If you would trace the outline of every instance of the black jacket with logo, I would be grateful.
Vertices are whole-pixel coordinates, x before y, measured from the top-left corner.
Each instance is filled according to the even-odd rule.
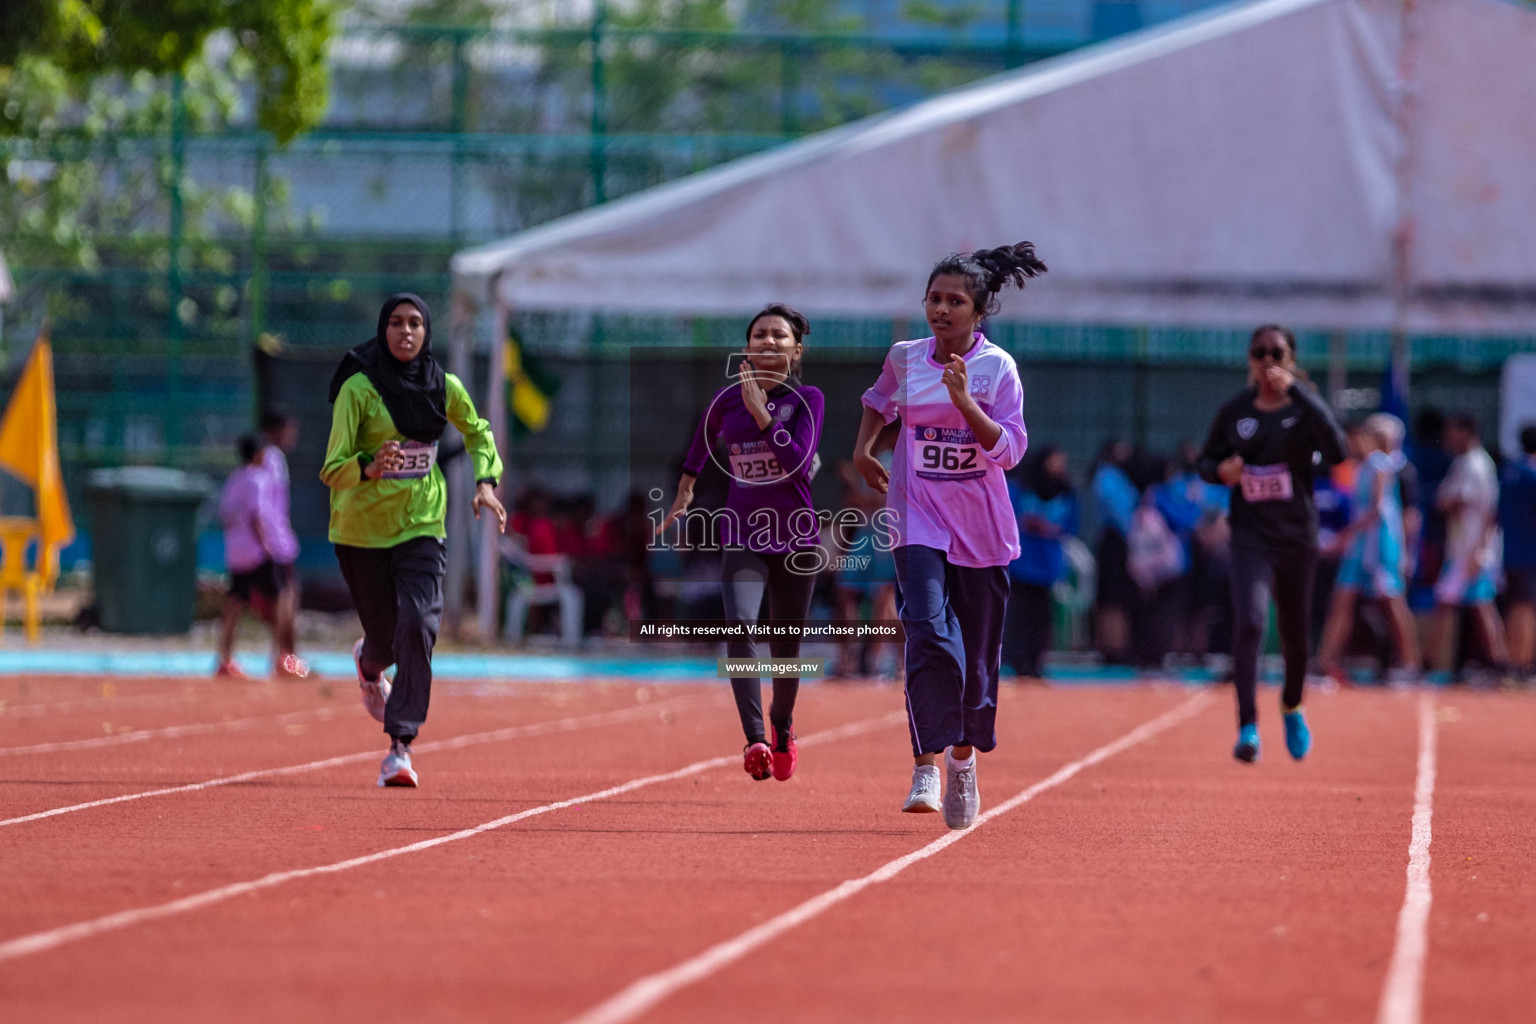
[[[1315,464],[1334,465],[1344,458],[1345,437],[1322,399],[1306,385],[1293,384],[1287,393],[1291,403],[1268,413],[1256,408],[1257,388],[1249,387],[1222,405],[1215,418],[1196,467],[1206,481],[1219,484],[1218,466],[1231,455],[1240,455],[1244,462],[1244,480],[1231,488],[1231,523],[1234,545],[1252,545],[1255,541],[1267,548],[1316,548],[1318,521],[1313,499],[1312,480]]]

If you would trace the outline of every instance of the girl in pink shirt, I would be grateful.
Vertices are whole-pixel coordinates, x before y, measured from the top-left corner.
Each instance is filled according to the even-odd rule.
[[[932,268],[923,304],[933,337],[897,343],[888,355],[878,381],[863,396],[864,411],[853,461],[866,480],[886,496],[906,639],[907,704],[915,764],[912,788],[904,812],[942,812],[950,828],[969,827],[979,810],[975,752],[994,749],[996,704],[1009,563],[1019,555],[1018,533],[1004,474],[1024,457],[1027,444],[1022,388],[1013,358],[979,333],[983,318],[999,310],[998,294],[1010,281],[1018,287],[1047,269],[1029,242],[947,257]],[[889,475],[871,450],[882,428],[899,418],[902,422]],[[937,759],[944,753],[948,777],[941,802]]]

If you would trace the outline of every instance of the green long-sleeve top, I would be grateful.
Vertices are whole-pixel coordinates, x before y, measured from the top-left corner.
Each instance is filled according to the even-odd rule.
[[[435,464],[428,475],[414,479],[368,479],[363,472],[364,465],[387,440],[408,441],[397,429],[379,394],[365,374],[356,373],[341,386],[334,405],[332,427],[320,478],[331,490],[330,542],[364,548],[388,548],[422,536],[445,537],[446,485],[442,470]],[[452,373],[446,375],[446,416],[463,436],[478,481],[498,481],[503,469],[488,422],[480,418],[462,382]]]

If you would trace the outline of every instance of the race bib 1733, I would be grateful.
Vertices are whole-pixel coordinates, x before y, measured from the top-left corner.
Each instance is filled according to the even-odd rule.
[[[411,440],[400,443],[402,463],[399,469],[386,471],[381,474],[381,479],[416,479],[428,476],[436,462],[438,449],[437,442],[427,443]]]

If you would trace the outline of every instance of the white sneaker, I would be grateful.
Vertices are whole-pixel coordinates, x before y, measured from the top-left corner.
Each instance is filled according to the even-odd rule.
[[[968,765],[957,765],[946,753],[946,782],[943,800],[943,811],[946,824],[953,829],[968,828],[976,818],[980,807],[976,758],[974,752]]]
[[[937,766],[927,765],[914,766],[911,791],[901,811],[909,813],[936,813],[940,811],[940,778]]]
[[[377,782],[378,787],[397,787],[416,788],[418,784],[418,777],[411,764],[409,747],[396,744],[381,762],[380,772]]]
[[[374,719],[382,723],[385,717],[385,707],[391,691],[391,681],[384,673],[380,673],[378,679],[370,681],[365,678],[361,666],[361,657],[364,641],[360,638],[354,645],[353,654],[360,691],[360,697],[365,708]]]

